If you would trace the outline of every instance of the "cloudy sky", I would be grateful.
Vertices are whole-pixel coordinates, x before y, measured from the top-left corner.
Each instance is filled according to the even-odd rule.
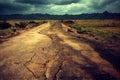
[[[87,13],[102,12],[107,10],[107,11],[111,12],[115,12],[120,13],[120,0],[0,0],[0,14],[29,14],[33,13],[52,14],[62,15],[63,14],[76,14]]]

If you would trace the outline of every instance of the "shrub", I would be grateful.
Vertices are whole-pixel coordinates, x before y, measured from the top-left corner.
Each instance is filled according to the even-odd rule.
[[[21,28],[26,28],[27,24],[28,23],[22,22],[18,23],[15,23],[15,26]]]
[[[9,29],[7,28],[11,27],[11,23],[10,25],[7,21],[2,21],[4,22],[0,22],[0,29]]]
[[[29,21],[28,23],[30,24],[28,25],[34,27],[38,25],[40,23],[33,21]]]
[[[64,21],[64,23],[71,24],[75,23],[73,22],[75,21]]]
[[[24,28],[28,25],[24,22],[20,22],[19,26],[20,28]]]
[[[77,27],[73,27],[77,30],[78,33],[89,33],[93,30],[92,29],[88,27],[84,27],[76,26]]]
[[[29,21],[29,24],[35,24],[37,22],[33,21]]]

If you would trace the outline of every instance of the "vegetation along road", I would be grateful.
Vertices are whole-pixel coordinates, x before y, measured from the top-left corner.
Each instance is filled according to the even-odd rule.
[[[113,80],[120,79],[120,73],[114,68],[112,64],[100,56],[101,53],[97,52],[90,44],[85,42],[84,40],[77,37],[75,37],[79,34],[74,30],[67,26],[59,22],[55,21],[51,22],[49,22],[41,25],[23,33],[17,36],[11,38],[7,41],[4,42],[0,44],[0,80]]]

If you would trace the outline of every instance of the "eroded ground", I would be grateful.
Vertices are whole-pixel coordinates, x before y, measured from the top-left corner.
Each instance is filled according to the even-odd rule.
[[[0,80],[113,80],[120,79],[120,74],[113,66],[113,65],[106,60],[101,57],[99,52],[98,52],[87,43],[74,35],[77,35],[77,32],[73,31],[73,33],[68,32],[68,27],[58,22],[49,22],[44,24],[30,30],[18,36],[11,38],[7,41],[4,42],[0,44]]]

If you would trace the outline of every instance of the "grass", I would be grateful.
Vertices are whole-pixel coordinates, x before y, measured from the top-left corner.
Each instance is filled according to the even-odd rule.
[[[75,23],[81,26],[95,27],[120,27],[120,21],[118,20],[76,20]]]
[[[0,36],[4,36],[10,34],[11,34],[12,31],[10,29],[6,29],[4,30],[0,30]]]
[[[42,24],[48,21],[46,20],[9,20],[7,21],[10,25],[11,23],[11,27],[10,27],[6,29],[0,29],[0,36],[4,36],[8,35],[15,32],[12,30],[14,29],[19,32],[19,31],[29,29],[34,27],[38,27],[37,26]],[[25,23],[23,25],[20,23]],[[0,22],[3,22],[2,19]],[[17,25],[16,26],[16,24],[17,24]],[[19,27],[19,25],[20,25],[20,26]],[[22,26],[21,27],[21,25],[22,25]],[[22,27],[23,27],[23,28],[22,29]]]
[[[100,30],[96,27],[89,27],[85,26],[87,27],[83,26],[85,27],[81,26],[76,26],[72,28],[75,28],[79,33],[84,34],[91,34],[102,37],[106,39],[115,38],[119,38],[120,40],[120,32],[113,32],[105,30]]]
[[[74,28],[80,33],[90,33],[92,30],[92,28],[87,27],[75,26],[76,27],[72,27]]]
[[[68,23],[67,25],[71,27],[76,29],[79,33],[90,34],[91,34],[95,35],[100,36],[107,39],[107,38],[111,38],[115,37],[120,38],[120,21],[118,20],[71,20],[75,23],[71,24]],[[33,26],[33,27],[37,25],[33,23],[31,24],[28,23],[31,21],[32,21],[40,23],[44,21],[48,21],[50,22],[54,20],[9,20],[8,22],[14,26],[15,22],[16,23],[24,22],[27,23],[28,28],[29,26]],[[9,29],[5,29],[7,30],[0,30],[0,35],[6,35],[11,33]],[[21,29],[15,26],[17,30],[21,30]],[[66,19],[64,22],[67,21]]]
[[[76,20],[75,19],[74,24],[66,24],[72,28],[74,28],[79,32],[77,33],[84,34],[91,34],[95,36],[99,36],[105,39],[109,39],[114,40],[114,39],[118,41],[119,41],[120,37],[120,21],[118,20]]]

